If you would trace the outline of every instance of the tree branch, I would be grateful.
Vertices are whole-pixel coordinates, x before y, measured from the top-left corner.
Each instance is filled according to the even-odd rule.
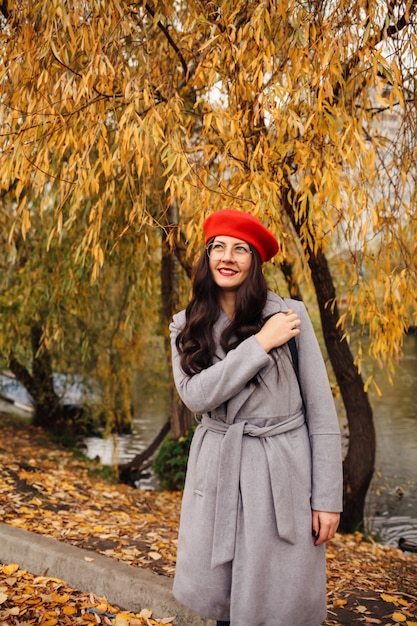
[[[397,21],[396,23],[384,28],[380,31],[379,36],[374,36],[371,44],[375,47],[383,41],[387,37],[393,37],[396,35],[410,23],[410,14],[417,6],[417,0],[412,0],[411,5]],[[360,57],[361,48],[349,59],[348,59],[344,65],[342,73],[344,81],[347,82],[351,73],[352,73],[354,67],[358,65]],[[335,99],[338,100],[343,85],[339,82],[334,91]],[[393,12],[394,6],[390,2],[387,18],[393,17]],[[356,91],[360,90],[361,86],[359,84]]]
[[[159,19],[157,23],[159,29],[163,32],[169,44],[173,49],[177,55],[183,69],[185,75],[189,74],[188,73],[188,66],[176,43],[174,41],[169,32],[169,27],[166,27]],[[147,1],[145,7],[148,12],[153,19],[155,16],[155,12],[153,8]]]
[[[80,78],[83,76],[78,72],[63,62],[55,53],[51,47],[51,53],[54,58],[60,65],[66,69],[71,73]],[[118,98],[123,97],[123,93],[117,93],[109,94],[101,92],[94,86],[92,88],[95,93],[102,97],[107,99],[110,98]]]
[[[403,14],[396,23],[384,28],[383,33],[390,37],[392,37],[396,35],[410,23],[410,15],[412,11],[417,5],[417,0],[412,0],[409,7],[407,7]],[[387,16],[388,18],[393,16],[393,11],[395,6],[393,2],[389,2],[389,10]]]
[[[176,238],[174,240],[174,253],[185,272],[188,277],[191,278],[192,272],[192,263],[187,256],[187,243],[182,233],[180,235],[180,239]]]
[[[8,0],[2,0],[0,6],[0,11],[6,20],[10,17],[10,13],[8,7]]]

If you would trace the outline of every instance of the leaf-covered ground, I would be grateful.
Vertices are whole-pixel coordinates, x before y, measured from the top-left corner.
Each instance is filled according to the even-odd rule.
[[[51,442],[42,431],[14,421],[0,414],[0,519],[6,523],[90,550],[98,552],[136,567],[148,568],[161,575],[173,577],[175,565],[177,534],[181,497],[179,493],[141,491],[100,478],[93,463],[77,456]],[[355,624],[391,626],[395,624],[417,626],[417,555],[406,555],[396,549],[364,541],[360,534],[345,536],[337,535],[328,548],[328,619],[325,626],[348,626]],[[0,623],[14,626],[84,624],[112,624],[116,626],[135,626],[176,623],[171,616],[157,622],[145,606],[138,616],[124,613],[116,607],[109,606],[105,599],[69,588],[65,582],[43,576],[34,576],[20,569],[17,564],[3,564],[0,568]]]
[[[4,626],[33,626],[37,625],[48,626],[94,625],[98,624],[116,626],[148,626],[162,624],[173,626],[174,616],[159,620],[152,619],[152,611],[144,609],[138,614],[129,613],[110,605],[105,598],[101,598],[91,593],[83,593],[70,587],[62,580],[45,576],[35,576],[22,569],[16,564],[0,565],[0,623]]]

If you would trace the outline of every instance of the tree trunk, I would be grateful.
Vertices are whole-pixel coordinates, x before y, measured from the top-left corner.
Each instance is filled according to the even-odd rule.
[[[294,273],[294,267],[292,262],[291,264],[288,260],[284,259],[280,264],[280,268],[285,280],[288,290],[290,297],[293,299],[301,301],[303,300],[300,288]]]
[[[334,286],[326,258],[320,250],[315,254],[310,251],[308,262],[311,270],[319,307],[324,338],[327,350],[342,397],[346,412],[349,430],[349,441],[348,450],[344,463],[344,510],[341,521],[340,530],[344,532],[350,532],[363,528],[365,499],[374,471],[376,441],[372,409],[360,374],[355,364],[350,348],[338,325],[339,317]]]
[[[171,433],[172,439],[177,439],[186,434],[188,430],[192,427],[192,414],[182,402],[178,396],[175,387],[172,375],[170,338],[168,328],[174,314],[178,309],[178,259],[168,245],[166,238],[165,230],[162,228],[162,254],[161,277],[162,316],[163,322],[165,346],[169,371],[170,399],[170,413]],[[166,213],[168,229],[176,228],[178,223],[177,211],[175,207],[170,206]]]
[[[166,222],[161,230],[161,245],[162,249],[161,272],[161,313],[164,332],[164,341],[169,377],[169,396],[170,400],[169,417],[169,423],[165,424],[147,448],[128,463],[119,465],[119,481],[132,484],[151,463],[151,458],[162,443],[169,430],[173,439],[177,439],[186,434],[192,425],[192,414],[181,401],[176,392],[172,374],[170,341],[168,328],[174,313],[178,308],[178,260],[168,244],[166,232],[177,227],[178,219],[175,208],[169,207],[166,212]]]
[[[137,455],[129,462],[118,465],[119,480],[124,483],[135,486],[135,482],[143,476],[143,471],[150,466],[152,457],[163,441],[165,437],[169,432],[170,428],[170,423],[166,422],[152,442],[147,447],[147,448]]]
[[[325,344],[340,391],[345,408],[349,432],[348,450],[343,465],[344,495],[344,507],[340,527],[341,532],[352,532],[363,528],[364,520],[365,498],[373,476],[376,450],[376,438],[371,405],[360,374],[356,366],[349,346],[338,323],[340,321],[336,297],[336,292],[326,258],[321,249],[314,250],[314,232],[309,228],[309,236],[305,252],[314,285],[321,318],[321,322]],[[301,238],[302,224],[296,215],[287,195],[283,194],[282,201],[288,216],[299,238]]]
[[[32,374],[11,354],[9,364],[11,370],[19,381],[27,390],[32,397],[34,402],[34,412],[33,421],[34,425],[57,432],[60,430],[64,416],[64,411],[59,397],[56,393],[54,389],[52,365],[50,354],[42,343],[43,329],[41,323],[35,323],[31,329],[31,338],[33,359],[32,360]]]

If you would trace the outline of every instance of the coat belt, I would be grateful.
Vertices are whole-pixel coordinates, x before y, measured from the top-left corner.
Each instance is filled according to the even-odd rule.
[[[230,425],[204,415],[200,424],[208,430],[224,435],[221,445],[218,473],[218,479],[211,566],[213,568],[233,560],[234,556],[237,523],[242,443],[244,436],[264,438],[278,435],[298,428],[305,423],[305,418],[302,414],[275,425],[264,427],[258,427],[245,421],[234,423]],[[272,494],[278,535],[283,540],[291,544],[295,544],[295,516],[289,472],[284,455],[274,455],[274,459],[268,459]]]

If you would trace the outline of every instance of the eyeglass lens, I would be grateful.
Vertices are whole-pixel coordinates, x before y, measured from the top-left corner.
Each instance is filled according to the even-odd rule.
[[[227,250],[227,247],[221,243],[214,242],[207,247],[207,253],[209,257],[214,259],[221,258],[224,256]],[[247,245],[239,244],[234,246],[231,250],[232,255],[235,257],[240,257],[242,258],[252,253],[250,249]]]

